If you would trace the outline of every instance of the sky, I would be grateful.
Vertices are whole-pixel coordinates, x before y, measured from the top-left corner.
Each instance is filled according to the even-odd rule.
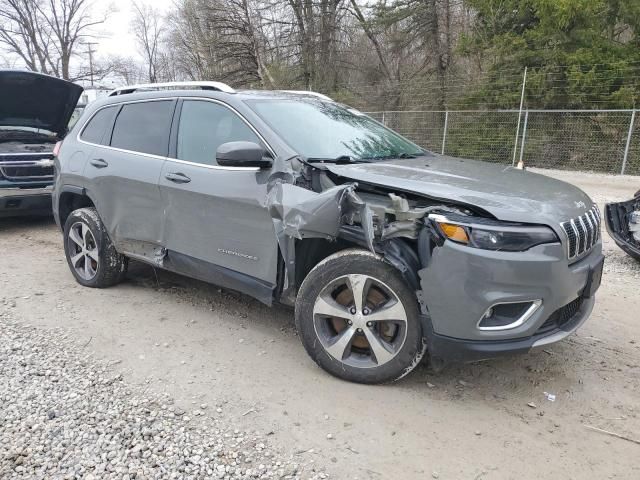
[[[98,27],[99,37],[94,41],[98,43],[94,47],[99,57],[103,57],[108,55],[137,56],[134,37],[130,32],[130,27],[132,12],[132,0],[113,0],[109,1],[99,0],[94,2],[97,13],[101,8],[103,12],[111,4],[112,12],[105,23]],[[173,4],[175,0],[146,0],[143,2],[151,5],[163,12],[168,11]]]
[[[116,55],[126,57],[142,58],[138,51],[135,39],[131,32],[131,20],[133,9],[132,0],[93,0],[94,18],[100,18],[106,10],[110,12],[105,22],[95,27],[91,33],[96,37],[89,40],[95,43],[92,47],[95,53],[94,59],[103,59],[111,55]],[[18,56],[10,54],[6,51],[0,49],[0,65],[6,65],[10,68],[24,68],[24,65]],[[155,7],[162,13],[168,12],[176,0],[137,0]],[[80,68],[80,64],[87,65],[87,58],[73,57],[71,63],[71,73]],[[78,52],[86,52],[86,46],[80,46]],[[104,80],[105,86],[113,82],[108,79]]]

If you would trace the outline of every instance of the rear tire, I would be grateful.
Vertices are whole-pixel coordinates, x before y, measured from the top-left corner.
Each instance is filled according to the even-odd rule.
[[[103,288],[117,284],[125,277],[128,266],[128,258],[118,253],[109,238],[104,225],[100,219],[95,208],[82,208],[74,211],[69,215],[65,223],[63,236],[65,253],[69,267],[77,282],[86,287]]]
[[[307,352],[318,365],[334,376],[353,382],[371,384],[391,382],[404,377],[418,365],[426,350],[415,294],[406,284],[397,270],[377,255],[365,250],[348,249],[329,256],[312,269],[301,285],[295,305],[296,327]]]

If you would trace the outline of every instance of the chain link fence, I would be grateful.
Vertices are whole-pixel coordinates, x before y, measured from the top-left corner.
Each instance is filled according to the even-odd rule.
[[[369,112],[369,115],[429,150],[449,155],[509,164],[522,160],[527,166],[535,167],[598,172],[616,174],[640,175],[640,111],[631,110],[504,110],[482,111],[477,110],[435,111],[387,111]]]

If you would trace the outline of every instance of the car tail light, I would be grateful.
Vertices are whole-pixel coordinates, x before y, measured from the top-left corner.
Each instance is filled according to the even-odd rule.
[[[53,151],[53,155],[57,157],[59,153],[60,149],[62,145],[62,141],[58,141],[55,145]]]

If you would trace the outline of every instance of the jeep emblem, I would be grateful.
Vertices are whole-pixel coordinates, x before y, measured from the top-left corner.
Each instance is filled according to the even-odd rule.
[[[576,201],[574,202],[577,208],[586,208],[586,204],[582,201]]]

